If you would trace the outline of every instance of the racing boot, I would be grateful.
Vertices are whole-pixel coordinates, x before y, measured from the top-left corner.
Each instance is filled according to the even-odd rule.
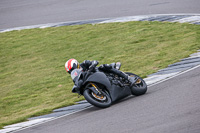
[[[121,64],[120,62],[117,62],[115,68],[118,70],[120,70]]]

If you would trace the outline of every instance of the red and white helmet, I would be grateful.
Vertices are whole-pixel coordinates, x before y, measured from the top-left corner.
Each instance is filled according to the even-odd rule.
[[[65,64],[65,68],[68,73],[70,74],[73,70],[79,68],[79,64],[77,60],[75,59],[69,59]]]

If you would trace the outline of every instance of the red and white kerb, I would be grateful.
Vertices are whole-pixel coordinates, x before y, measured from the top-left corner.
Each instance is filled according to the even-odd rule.
[[[65,64],[65,68],[68,73],[72,68],[74,63],[75,63],[77,67],[78,65],[78,61],[75,59],[69,59]]]

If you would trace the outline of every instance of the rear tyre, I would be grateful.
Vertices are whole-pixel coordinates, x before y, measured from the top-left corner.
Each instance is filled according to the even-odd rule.
[[[142,78],[137,75],[132,73],[126,72],[126,74],[130,75],[128,76],[133,76],[138,78],[138,80],[136,82],[131,88],[132,95],[138,96],[141,95],[145,94],[147,90],[147,86],[145,82]]]
[[[100,96],[95,94],[92,90],[88,89],[86,89],[83,93],[84,96],[87,101],[91,104],[97,107],[101,108],[105,108],[110,106],[112,102],[110,97],[107,91],[103,92],[105,91],[100,92],[103,94],[101,95]]]

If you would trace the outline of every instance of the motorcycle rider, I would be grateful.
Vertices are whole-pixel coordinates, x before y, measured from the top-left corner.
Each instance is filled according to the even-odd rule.
[[[95,61],[84,60],[80,65],[76,59],[69,59],[65,64],[65,68],[68,73],[71,74],[71,72],[75,69],[81,69],[82,71],[86,71],[92,69],[96,66],[98,65],[98,61],[94,60]],[[100,66],[99,67],[100,70],[112,73],[118,75],[118,76],[123,78],[131,83],[131,87],[135,82],[135,78],[133,77],[131,77],[119,70],[119,69],[121,65],[121,63],[118,67],[117,65],[118,69],[117,69],[110,64],[104,64]]]

